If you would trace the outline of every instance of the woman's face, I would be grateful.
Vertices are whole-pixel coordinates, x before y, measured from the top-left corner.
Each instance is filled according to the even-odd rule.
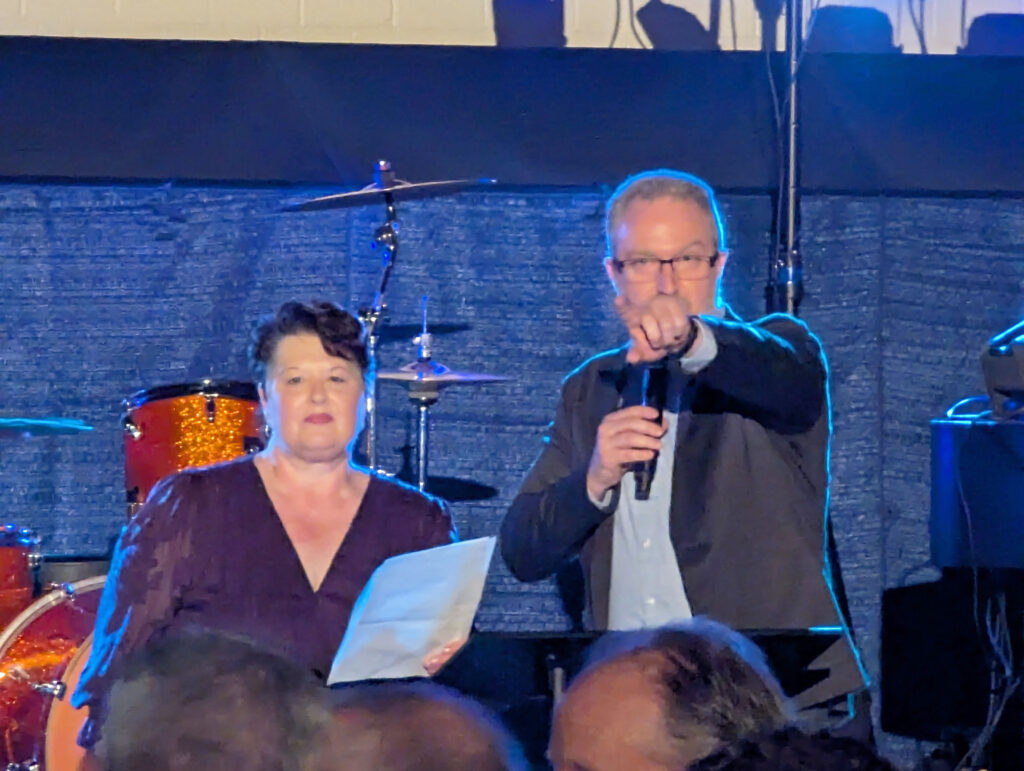
[[[324,349],[318,336],[312,333],[300,333],[283,337],[278,343],[268,364],[266,383],[259,389],[265,420],[271,431],[271,441],[304,460],[312,462],[333,460],[345,456],[362,423],[364,382],[359,366],[354,362],[328,354]]]

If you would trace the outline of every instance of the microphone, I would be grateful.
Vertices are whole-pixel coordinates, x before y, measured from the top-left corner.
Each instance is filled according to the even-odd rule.
[[[668,372],[665,360],[661,360],[644,366],[642,373],[641,396],[641,405],[652,407],[657,410],[658,414],[655,422],[660,424],[667,400]],[[645,501],[649,499],[652,481],[657,467],[658,454],[657,450],[652,459],[638,464],[634,471],[635,487],[635,500]]]

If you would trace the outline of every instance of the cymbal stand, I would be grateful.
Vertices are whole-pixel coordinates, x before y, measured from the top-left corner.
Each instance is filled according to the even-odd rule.
[[[417,487],[421,492],[425,491],[427,480],[429,425],[429,408],[438,401],[440,391],[436,383],[416,383],[409,389],[409,398],[417,407]],[[431,366],[431,336],[428,330],[427,319],[427,310],[428,298],[425,294],[421,299],[422,332],[415,340],[417,347],[417,363],[426,368]]]
[[[393,195],[385,189],[386,222],[375,230],[372,247],[380,249],[383,267],[378,288],[371,307],[360,307],[357,313],[366,331],[368,364],[366,379],[365,411],[366,415],[366,449],[367,461],[371,469],[377,470],[377,381],[379,333],[378,327],[386,313],[385,291],[397,257],[399,244],[398,235],[399,230]],[[388,160],[379,160],[376,165],[374,176],[376,184],[384,189],[395,185],[395,175]]]

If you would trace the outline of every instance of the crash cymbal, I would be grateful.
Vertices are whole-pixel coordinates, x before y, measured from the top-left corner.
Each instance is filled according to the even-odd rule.
[[[315,211],[364,205],[377,200],[385,194],[390,194],[393,200],[410,200],[451,194],[469,187],[496,184],[496,180],[487,178],[432,181],[413,183],[397,180],[392,185],[383,185],[375,182],[359,190],[324,196],[282,207],[281,212],[292,212]]]
[[[93,427],[77,419],[57,418],[6,418],[0,417],[0,438],[24,438],[31,437],[75,434],[92,431]]]
[[[509,381],[511,378],[505,376],[466,372],[456,372],[443,365],[428,360],[409,363],[395,370],[382,370],[377,372],[377,379],[396,382],[412,387],[421,385],[439,388],[455,385],[474,385]]]
[[[378,333],[381,343],[400,342],[408,342],[423,333],[422,324],[385,324],[379,328]],[[432,325],[429,329],[429,333],[434,336],[451,334],[470,330],[473,326],[463,323],[444,323]]]

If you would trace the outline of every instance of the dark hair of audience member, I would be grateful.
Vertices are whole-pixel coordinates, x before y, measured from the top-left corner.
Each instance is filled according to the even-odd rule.
[[[317,300],[308,304],[295,301],[286,302],[277,311],[275,315],[262,319],[253,332],[248,354],[250,371],[256,383],[262,385],[266,382],[268,366],[281,339],[293,334],[314,334],[319,338],[325,352],[357,364],[365,375],[368,363],[362,325],[355,317],[331,302]]]
[[[334,692],[334,717],[329,745],[335,747],[335,756],[345,771],[524,771],[528,768],[521,747],[496,717],[472,699],[433,683],[416,682],[412,683],[381,683],[352,685]]]
[[[229,771],[310,771],[324,731],[330,719],[327,692],[305,669],[242,639],[198,629],[189,629],[148,646],[124,661],[109,694],[107,716],[96,752],[97,765],[106,771],[184,771],[218,769]]]
[[[761,650],[745,637],[722,624],[705,618],[697,618],[683,624],[633,633],[610,633],[595,648],[587,668],[612,659],[646,659],[653,656],[658,687],[664,697],[666,728],[673,741],[691,746],[696,742],[705,742],[711,748],[786,726],[792,720],[790,707]]]
[[[729,745],[690,766],[689,771],[804,771],[809,768],[818,771],[896,771],[894,766],[879,756],[868,745],[850,738],[833,737],[824,732],[806,734],[793,726],[763,736],[745,739]]]

